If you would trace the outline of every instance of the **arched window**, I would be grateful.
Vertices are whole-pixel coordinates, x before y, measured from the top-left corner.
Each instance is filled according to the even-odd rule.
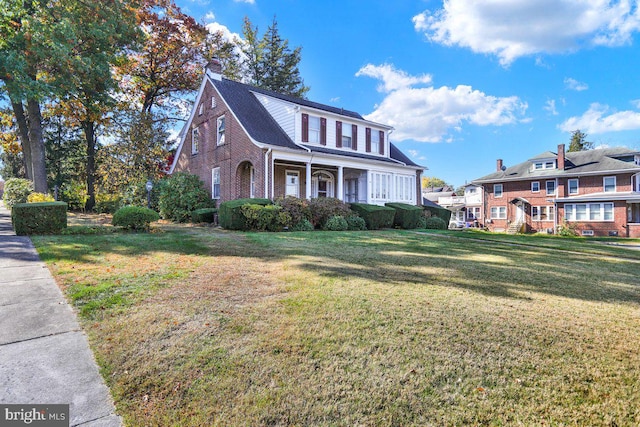
[[[317,171],[312,176],[312,198],[327,197],[334,197],[334,178],[332,174],[326,171]]]

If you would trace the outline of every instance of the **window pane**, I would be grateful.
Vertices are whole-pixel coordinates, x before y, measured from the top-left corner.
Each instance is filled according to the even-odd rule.
[[[553,195],[555,192],[555,181],[546,181],[546,193],[549,195]]]
[[[578,192],[578,180],[574,179],[570,179],[572,180],[569,180],[569,194],[577,194]]]
[[[532,182],[532,187],[531,185],[532,192],[539,192],[540,190],[540,186],[539,182]]]
[[[572,221],[570,220],[574,220],[574,205],[565,205],[565,220]]]
[[[548,218],[546,218],[550,221],[554,221],[555,219],[555,207],[553,206],[549,206],[548,209]]]
[[[616,182],[615,177],[605,177],[604,180],[604,191],[607,192],[615,192]]]
[[[611,203],[605,203],[604,206],[604,220],[607,221],[611,221],[614,219],[613,216],[613,204]]]
[[[578,204],[580,205],[575,205],[576,211],[576,220],[578,221],[582,221],[587,220],[587,205],[583,204]]]
[[[601,220],[601,205],[599,204],[590,204],[589,207],[589,216],[590,220]]]

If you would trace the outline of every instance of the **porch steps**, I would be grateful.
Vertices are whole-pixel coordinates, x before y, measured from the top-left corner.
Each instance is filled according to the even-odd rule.
[[[524,223],[520,221],[516,222],[514,222],[509,225],[506,231],[506,234],[509,234],[514,235],[522,232],[523,227]]]

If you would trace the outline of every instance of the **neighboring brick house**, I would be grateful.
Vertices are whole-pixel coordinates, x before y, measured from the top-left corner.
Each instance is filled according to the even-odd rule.
[[[169,173],[183,171],[198,175],[214,198],[220,202],[240,198],[257,197],[272,198],[294,196],[303,198],[334,197],[345,201],[378,204],[389,202],[401,202],[417,205],[421,204],[420,190],[421,174],[424,168],[414,163],[388,140],[392,127],[366,120],[357,113],[273,92],[222,78],[220,64],[215,60],[208,66],[191,114],[182,132],[180,143]]]
[[[483,200],[484,224],[490,231],[501,231],[554,232],[559,225],[566,224],[575,228],[578,233],[585,236],[604,236],[613,235],[640,238],[640,151],[621,147],[608,148],[565,153],[565,145],[560,144],[556,153],[548,151],[522,163],[509,167],[503,166],[502,160],[498,158],[496,172],[473,181],[472,183],[483,186]]]

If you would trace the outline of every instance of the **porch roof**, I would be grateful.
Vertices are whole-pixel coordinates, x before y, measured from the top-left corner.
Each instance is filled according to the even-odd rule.
[[[620,192],[618,193],[596,193],[576,196],[562,197],[551,199],[551,201],[561,203],[570,203],[579,202],[598,201],[602,202],[615,201],[624,201],[636,203],[640,203],[640,193],[636,192]]]
[[[401,163],[408,166],[421,167],[413,162],[408,158],[391,143],[390,158],[355,152],[351,152],[344,150],[338,150],[319,146],[303,144],[301,145],[313,152],[341,156],[377,161],[395,164]]]

